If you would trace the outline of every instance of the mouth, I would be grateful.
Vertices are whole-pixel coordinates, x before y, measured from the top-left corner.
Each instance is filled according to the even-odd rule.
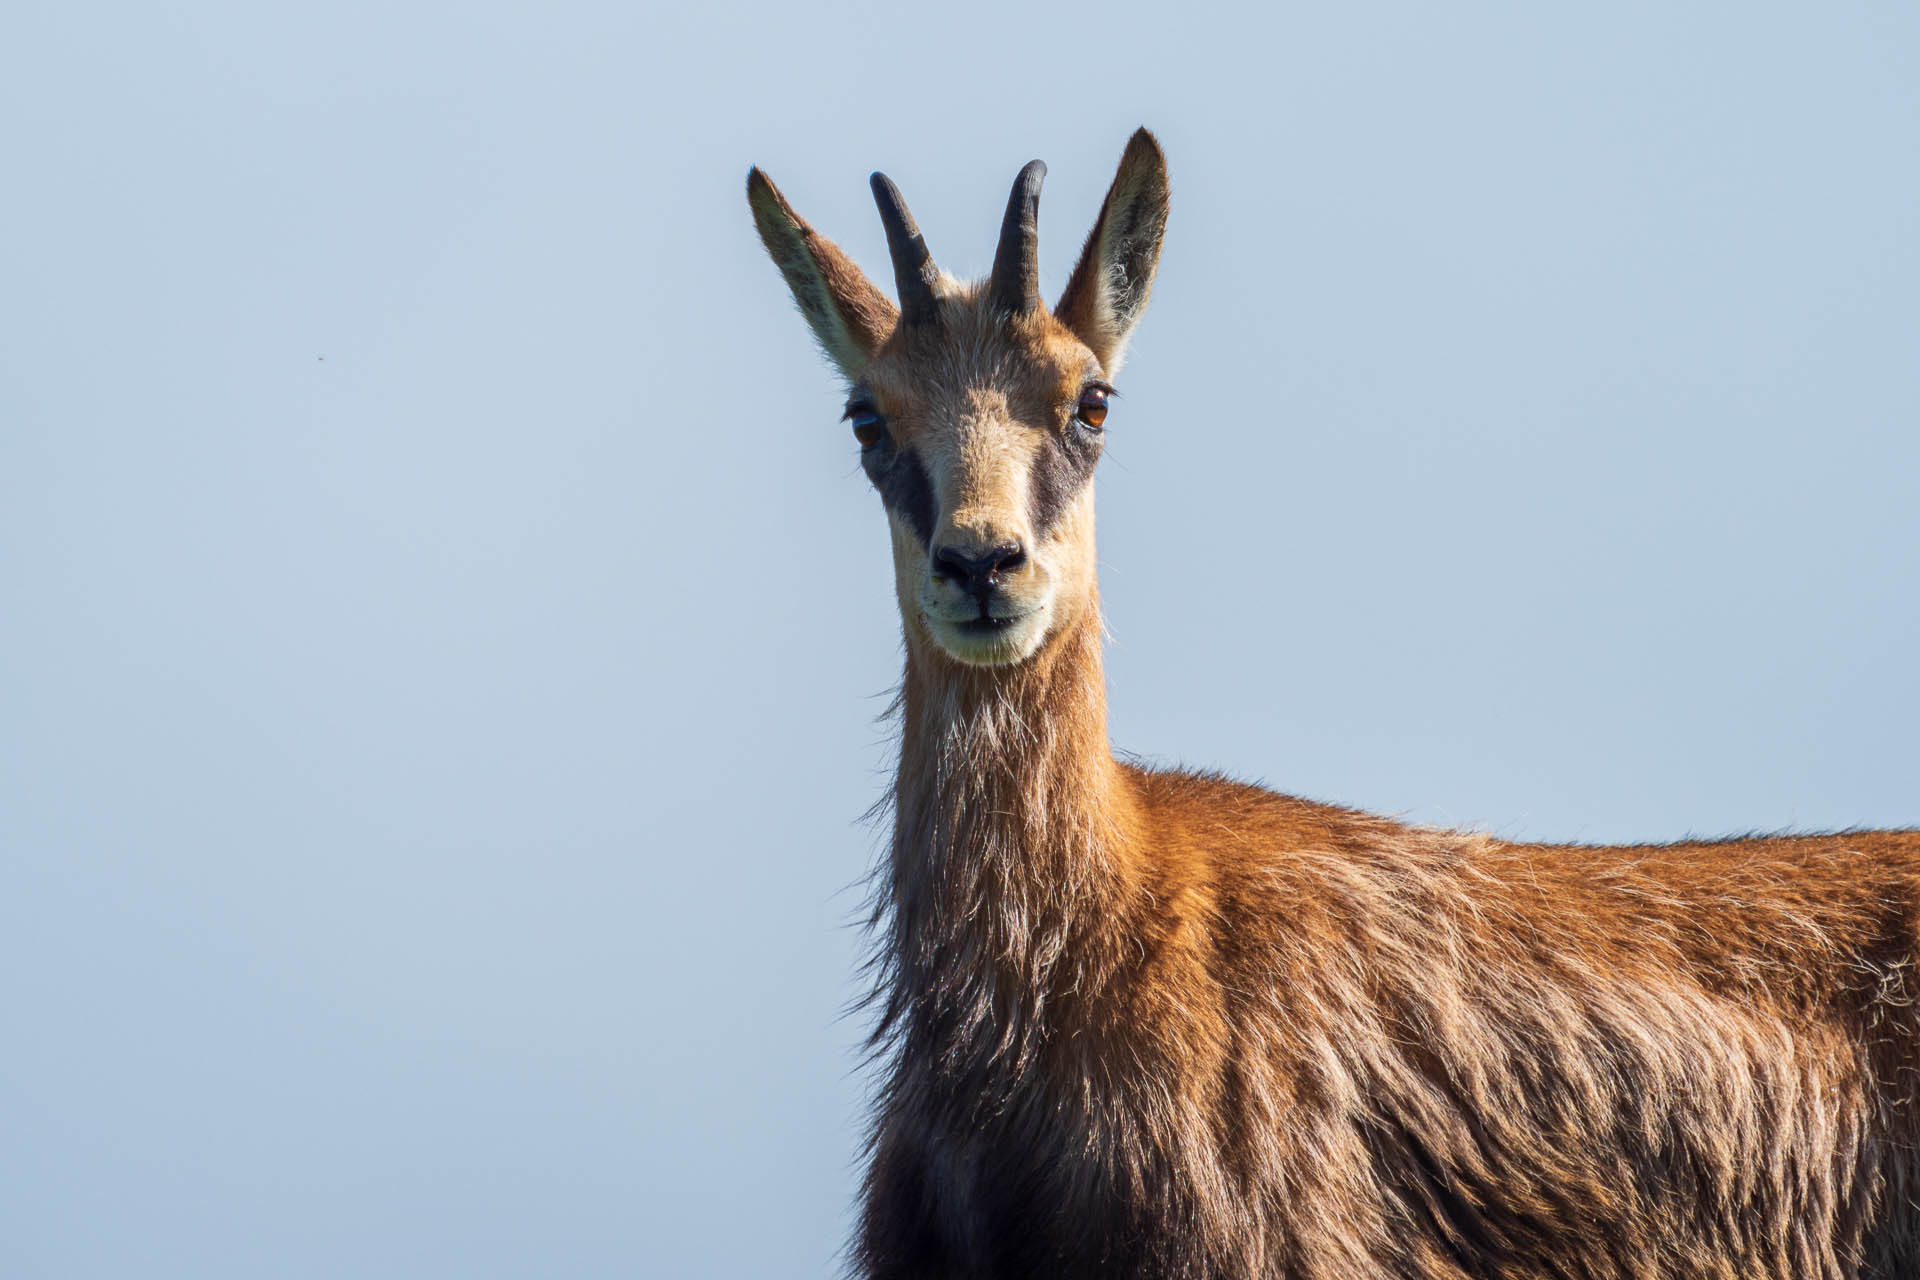
[[[988,637],[1000,634],[1011,628],[1028,615],[994,616],[983,613],[978,617],[954,623],[955,628],[963,634],[976,637]]]
[[[1049,611],[1046,601],[1020,601],[998,599],[991,603],[1016,608],[1018,612],[1000,613],[992,610],[988,601],[973,601],[975,612],[972,617],[956,617],[946,611],[960,612],[953,601],[924,603],[921,614],[936,644],[955,660],[975,666],[1001,666],[1019,662],[1032,654],[1046,634]]]

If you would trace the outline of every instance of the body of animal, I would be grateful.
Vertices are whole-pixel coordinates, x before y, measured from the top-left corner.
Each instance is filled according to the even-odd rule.
[[[1107,737],[1090,484],[1125,343],[1147,303],[1168,214],[1162,151],[1144,129],[1134,136],[1063,297],[1049,310],[1036,287],[1038,161],[1015,182],[990,279],[965,285],[939,272],[893,184],[872,179],[894,259],[897,306],[754,170],[747,188],[758,230],[815,336],[850,385],[846,413],[889,520],[906,655],[891,845],[877,884],[877,1050],[884,1065],[854,1265],[873,1280],[1037,1277],[1638,1280],[1920,1277],[1919,831],[1887,831],[1634,847],[1538,846],[1407,825],[1195,773],[1143,769],[1114,759]]]

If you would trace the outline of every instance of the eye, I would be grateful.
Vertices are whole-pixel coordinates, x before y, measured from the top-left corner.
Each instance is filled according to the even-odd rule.
[[[863,448],[869,448],[879,443],[886,434],[885,421],[871,405],[862,403],[851,406],[844,417],[851,423],[855,437]]]
[[[1095,431],[1101,430],[1107,416],[1112,389],[1103,385],[1092,385],[1083,391],[1076,406],[1075,419],[1085,426]]]

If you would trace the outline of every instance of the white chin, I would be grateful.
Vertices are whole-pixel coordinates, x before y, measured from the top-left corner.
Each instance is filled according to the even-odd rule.
[[[979,666],[1001,666],[1020,662],[1037,650],[1045,634],[1046,609],[1036,610],[991,630],[929,617],[926,622],[937,642],[951,657],[963,663]]]

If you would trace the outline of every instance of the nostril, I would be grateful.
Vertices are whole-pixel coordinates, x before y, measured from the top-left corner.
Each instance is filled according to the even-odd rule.
[[[983,555],[969,555],[952,546],[943,546],[935,549],[932,556],[932,573],[935,578],[950,581],[972,594],[983,595],[994,587],[1001,575],[1018,571],[1026,562],[1025,550],[1016,544],[1004,544],[993,548]]]
[[[934,551],[932,571],[935,578],[948,580],[964,585],[975,573],[974,561],[950,547],[940,547]]]

